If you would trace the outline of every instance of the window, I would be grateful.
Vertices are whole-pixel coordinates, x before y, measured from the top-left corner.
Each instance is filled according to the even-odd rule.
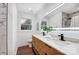
[[[31,19],[23,19],[21,22],[21,30],[32,30],[32,23]]]
[[[42,21],[41,24],[41,28],[47,26],[47,21]]]
[[[47,25],[47,22],[46,21],[42,21],[41,25],[45,25],[43,26]]]

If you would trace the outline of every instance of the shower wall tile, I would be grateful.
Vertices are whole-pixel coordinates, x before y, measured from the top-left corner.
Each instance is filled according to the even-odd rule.
[[[5,55],[6,53],[6,27],[7,15],[8,11],[7,10],[7,6],[4,7],[4,4],[0,3],[0,55],[3,55],[1,54]],[[6,5],[7,5],[7,4],[6,3]]]

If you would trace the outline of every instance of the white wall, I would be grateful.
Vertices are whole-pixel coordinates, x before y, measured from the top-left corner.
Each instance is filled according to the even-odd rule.
[[[62,13],[60,12],[52,16],[49,20],[49,25],[55,28],[61,28],[62,26]]]
[[[28,40],[29,41],[32,41],[32,34],[35,34],[37,32],[36,29],[36,24],[37,20],[35,15],[33,14],[25,13],[27,12],[18,11],[18,18],[17,23],[18,21],[17,26],[17,38],[18,36],[17,43],[17,47],[27,45]],[[32,30],[21,30],[21,21],[23,18],[27,18],[32,19]]]
[[[8,6],[8,54],[11,55],[15,55],[17,50],[16,43],[17,39],[16,35],[17,37],[17,31],[16,33],[17,25],[17,20],[16,22],[17,18],[17,13],[16,4],[12,3],[9,3]]]

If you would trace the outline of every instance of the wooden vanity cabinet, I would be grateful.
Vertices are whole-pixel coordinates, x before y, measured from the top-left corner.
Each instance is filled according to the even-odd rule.
[[[39,39],[33,36],[32,37],[32,45],[34,52],[38,55],[63,55],[65,54],[59,51],[54,48],[51,47]]]

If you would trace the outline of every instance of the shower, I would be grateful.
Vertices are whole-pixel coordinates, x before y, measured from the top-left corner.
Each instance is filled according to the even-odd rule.
[[[7,18],[8,12],[8,4],[6,3],[0,3],[0,55],[7,55],[8,54],[8,50],[7,39],[7,28],[8,16]]]

